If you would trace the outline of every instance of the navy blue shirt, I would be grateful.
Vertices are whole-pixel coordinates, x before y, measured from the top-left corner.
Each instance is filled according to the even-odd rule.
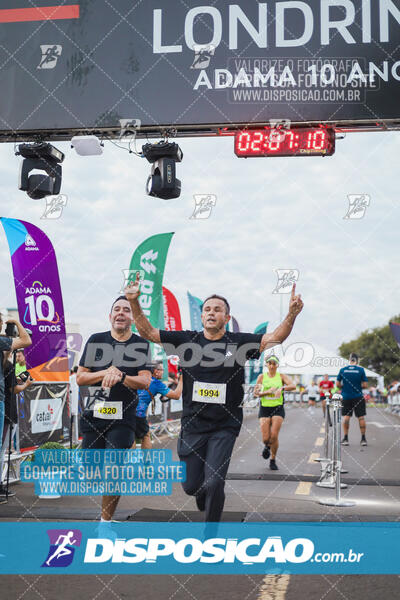
[[[341,394],[344,400],[361,398],[363,396],[361,383],[367,381],[367,379],[364,368],[357,365],[349,365],[340,369],[337,380],[342,383],[342,389]]]

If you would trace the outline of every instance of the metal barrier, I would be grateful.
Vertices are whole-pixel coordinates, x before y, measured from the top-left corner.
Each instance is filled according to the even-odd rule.
[[[160,422],[150,425],[150,432],[151,436],[155,438],[157,442],[160,441],[159,436],[165,433],[169,437],[174,438],[178,436],[180,429],[180,419],[178,419],[171,421],[168,420],[168,403],[163,401],[162,406],[162,418]]]
[[[336,393],[328,403],[326,412],[328,416],[326,422],[331,433],[328,437],[327,444],[327,454],[331,454],[327,457],[327,461],[321,461],[321,466],[322,472],[320,481],[316,485],[320,487],[333,488],[337,491],[334,499],[322,499],[318,501],[319,504],[331,506],[346,507],[355,506],[355,501],[341,500],[341,489],[346,488],[346,484],[341,483],[342,464],[341,459],[341,420],[342,396]],[[332,406],[332,420],[331,427],[329,427],[330,415],[330,409]]]
[[[400,414],[400,394],[393,394],[388,396],[388,404],[386,409],[385,410],[393,414]]]
[[[260,403],[260,398],[254,396],[254,392],[255,384],[244,384],[244,395],[242,403],[242,407],[244,411],[245,416],[253,414],[258,410]],[[306,395],[301,396],[300,392],[284,392],[284,403],[285,409],[297,408],[307,404],[308,400]]]
[[[332,424],[330,416],[330,398],[326,396],[325,424],[324,439],[324,454],[322,457],[314,458],[315,462],[326,463],[327,465],[331,462],[330,455],[330,440],[331,436],[329,434]],[[321,481],[323,477],[324,469],[321,463]],[[326,487],[325,485],[321,487]]]
[[[319,487],[335,488],[335,484],[332,477],[333,446],[332,439],[333,435],[332,430],[332,423],[330,411],[330,407],[331,401],[329,392],[325,396],[326,408],[325,413],[324,448],[324,455],[313,460],[321,463],[321,476],[320,481],[315,484]],[[341,466],[341,474],[349,472]],[[347,484],[342,484],[342,489],[346,488]],[[340,438],[340,431],[339,436]]]
[[[34,452],[27,452],[23,453],[13,452],[10,457],[9,466],[10,466],[9,481],[10,484],[20,481],[20,465]],[[6,481],[7,479],[8,461],[6,460],[3,465],[1,476],[1,481]]]
[[[253,414],[258,411],[259,406],[260,402],[260,398],[255,396],[254,397],[254,392],[255,384],[244,384],[243,388],[244,390],[242,405],[244,416],[247,416]]]
[[[307,404],[308,400],[306,395],[298,392],[284,392],[285,406],[287,408],[297,407],[302,406]]]

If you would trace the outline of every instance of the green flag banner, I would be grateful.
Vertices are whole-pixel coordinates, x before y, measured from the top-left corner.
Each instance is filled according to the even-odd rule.
[[[132,256],[129,269],[131,271],[142,271],[142,278],[140,286],[141,293],[139,298],[139,302],[144,313],[150,322],[154,327],[163,327],[164,323],[160,323],[160,315],[163,315],[163,297],[162,290],[164,271],[169,247],[174,232],[154,235],[148,238],[137,247]]]
[[[262,323],[255,328],[254,333],[257,334],[262,334],[266,333],[268,325],[268,321],[263,323]]]
[[[135,277],[136,271],[141,271],[141,278],[139,302],[144,313],[152,325],[157,328],[164,329],[164,317],[163,294],[162,290],[164,273],[167,256],[171,240],[174,232],[170,233],[158,234],[148,238],[138,246],[132,256],[129,269],[131,273],[131,277]],[[167,362],[164,350],[161,346],[151,344],[152,358],[156,361],[162,360],[164,364],[164,370],[167,370]],[[132,330],[137,331],[134,324]]]
[[[189,303],[190,319],[191,325],[191,329],[195,331],[202,331],[203,327],[201,319],[201,309],[203,301],[188,292],[187,293]]]

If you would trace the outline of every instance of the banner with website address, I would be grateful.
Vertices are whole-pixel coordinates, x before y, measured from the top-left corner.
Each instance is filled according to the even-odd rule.
[[[69,382],[68,357],[63,302],[56,258],[52,243],[42,230],[30,223],[20,220],[1,217],[1,221],[5,231],[10,251],[20,322],[31,331],[32,345],[25,350],[27,368],[35,381],[58,382]]]
[[[46,130],[46,139],[54,139],[58,131],[92,128],[122,131],[123,123],[132,120],[141,123],[141,131],[158,126],[182,130],[188,125],[268,124],[270,119],[298,122],[329,122],[397,120],[400,116],[399,98],[400,82],[400,0],[301,0],[293,1],[221,0],[206,3],[151,0],[134,3],[130,0],[114,2],[78,2],[48,6],[43,1],[32,3],[0,0],[0,21],[2,44],[12,57],[18,55],[18,61],[10,60],[0,73],[0,88],[11,92],[0,96],[0,130],[13,138],[19,132]],[[94,65],[78,50],[83,48],[93,48]],[[113,3],[123,17],[118,22]],[[76,69],[82,62],[82,73],[77,77]]]
[[[334,523],[175,523],[135,522],[115,523],[58,522],[9,522],[0,524],[1,555],[0,574],[181,574],[322,574],[399,574],[398,546],[400,522]]]

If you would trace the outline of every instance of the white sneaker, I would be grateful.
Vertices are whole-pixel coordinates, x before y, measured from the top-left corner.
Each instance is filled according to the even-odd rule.
[[[112,527],[112,521],[100,521],[96,529],[97,536],[100,538],[105,538],[110,539],[114,541],[116,540],[118,536],[114,529]]]

